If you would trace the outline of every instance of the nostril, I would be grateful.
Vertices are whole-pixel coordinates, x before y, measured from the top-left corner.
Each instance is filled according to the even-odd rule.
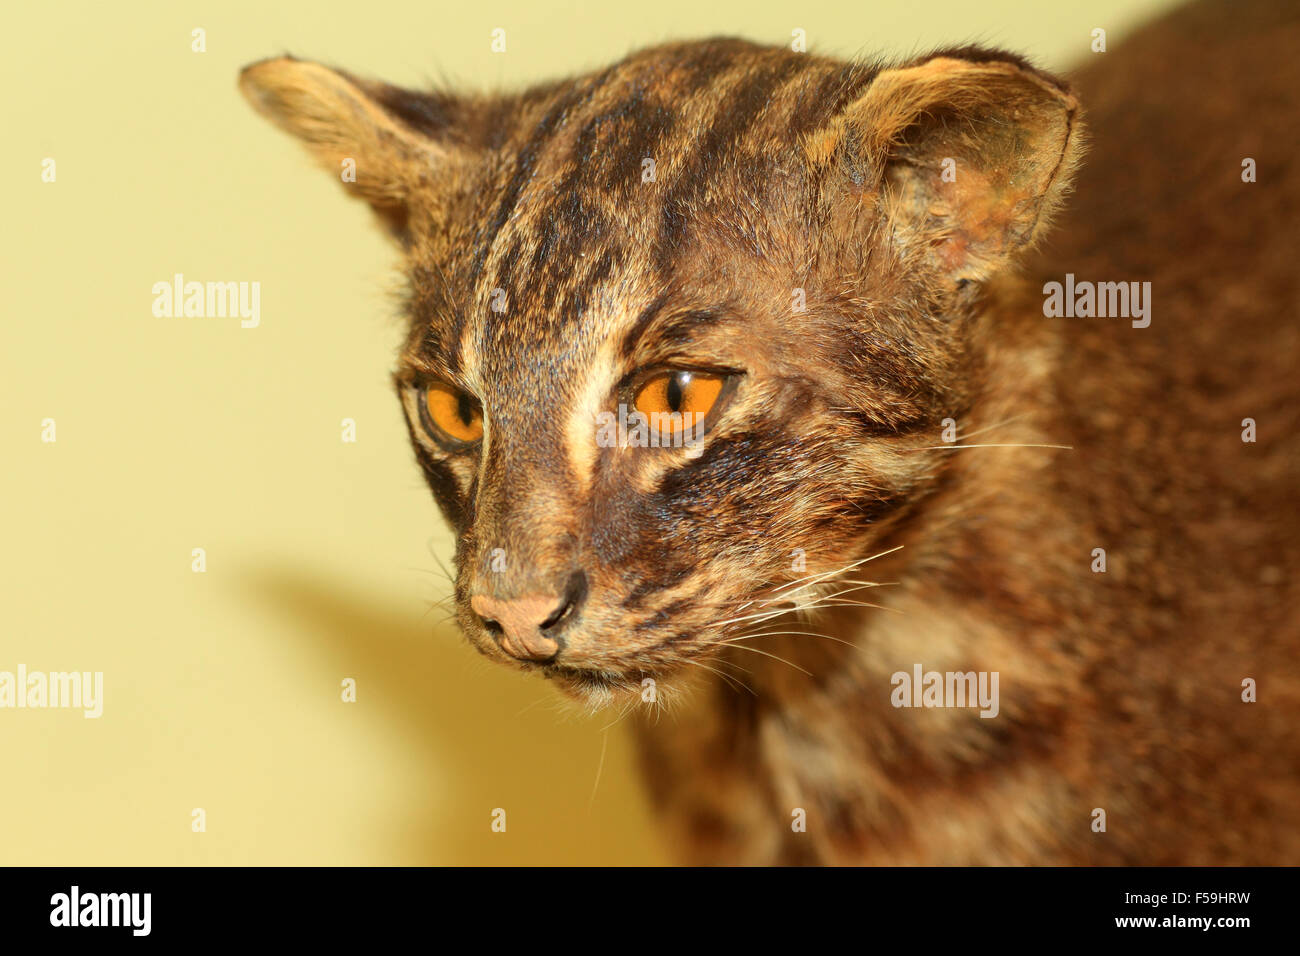
[[[564,599],[548,618],[540,624],[540,630],[545,632],[561,624],[575,615],[585,599],[587,591],[587,581],[584,573],[579,571],[570,576],[566,586]]]
[[[497,621],[493,619],[485,617],[481,617],[482,622],[486,630],[493,635],[500,635],[504,630],[501,624]]]
[[[541,623],[540,629],[546,631],[560,623],[567,618],[574,609],[574,605],[572,601],[567,601],[549,617]]]

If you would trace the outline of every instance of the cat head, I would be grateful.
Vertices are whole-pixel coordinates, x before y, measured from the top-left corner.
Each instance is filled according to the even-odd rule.
[[[410,326],[395,377],[416,455],[441,510],[458,532],[455,594],[461,627],[483,654],[545,674],[593,702],[706,662],[742,628],[751,632],[791,605],[808,607],[914,509],[946,459],[916,451],[935,444],[942,418],[959,415],[974,399],[981,289],[1039,236],[1066,189],[1079,148],[1078,106],[1067,88],[1014,56],[975,49],[951,50],[891,68],[852,64],[731,40],[713,40],[645,50],[605,70],[505,97],[410,92],[288,57],[262,61],[244,70],[240,86],[258,110],[303,141],[350,193],[368,202],[405,255]]]

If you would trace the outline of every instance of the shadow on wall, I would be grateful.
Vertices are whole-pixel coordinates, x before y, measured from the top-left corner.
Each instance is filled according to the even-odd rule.
[[[392,843],[377,854],[384,863],[407,864],[655,864],[665,860],[651,829],[626,727],[614,725],[617,712],[582,717],[561,708],[559,695],[537,678],[513,672],[481,659],[446,618],[445,608],[407,613],[286,564],[252,571],[248,583],[258,601],[277,609],[289,622],[284,631],[312,645],[323,671],[357,677],[358,699],[367,719],[384,722],[371,732],[393,736],[430,784],[420,792],[437,796],[425,801],[418,792],[391,801],[400,808],[397,817],[374,827],[390,833]],[[507,811],[507,833],[491,832],[491,814],[499,806]]]

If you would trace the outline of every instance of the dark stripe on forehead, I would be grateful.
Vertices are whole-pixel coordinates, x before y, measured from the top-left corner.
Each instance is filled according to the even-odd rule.
[[[730,65],[741,48],[725,43],[718,48],[692,49],[684,64],[671,58],[668,67],[686,72],[686,82],[674,82],[668,92],[663,62],[627,62],[602,85],[608,93],[620,82],[628,93],[587,118],[564,161],[568,170],[549,196],[529,212],[532,219],[542,227],[526,271],[516,274],[520,262],[511,258],[509,276],[500,269],[498,279],[509,283],[510,292],[542,314],[556,306],[556,287],[564,283],[579,300],[594,279],[573,270],[581,266],[582,253],[602,243],[617,243],[612,221],[627,204],[632,191],[641,186],[642,160],[672,149],[671,137],[681,105],[716,81],[718,74]],[[588,103],[600,98],[595,89]],[[671,92],[670,104],[663,99]],[[575,108],[574,119],[582,118]],[[621,261],[621,249],[615,255]]]
[[[631,94],[608,110],[588,119],[576,138],[573,156],[573,167],[561,187],[561,191],[567,193],[576,189],[596,187],[615,193],[625,193],[639,166],[640,156],[663,129],[671,126],[671,117],[654,111],[641,115],[646,91],[643,82],[633,81]],[[602,133],[606,140],[604,153],[600,152]]]
[[[661,272],[668,272],[673,262],[681,252],[680,245],[690,224],[689,220],[697,201],[704,193],[706,183],[726,161],[727,156],[752,129],[756,120],[770,104],[773,96],[789,79],[808,66],[802,54],[792,54],[763,71],[746,73],[729,99],[718,102],[713,112],[713,119],[707,131],[698,141],[693,157],[682,168],[672,172],[673,180],[662,209],[658,240],[654,252],[654,262]]]
[[[581,300],[577,304],[575,313],[580,316],[588,310],[593,290],[602,285],[614,274],[615,269],[623,264],[624,255],[621,248],[617,249],[606,248],[601,255],[590,268],[582,283]]]
[[[611,68],[550,109],[525,148],[490,229],[481,241],[471,280],[477,282],[493,246],[555,136],[568,121],[586,118],[566,157],[555,157],[567,165],[567,171],[549,194],[530,206],[529,219],[542,228],[532,233],[522,228],[496,267],[495,284],[506,289],[513,301],[527,302],[530,309],[543,313],[556,306],[557,286],[565,283],[573,290],[582,253],[599,242],[617,242],[612,223],[633,189],[641,186],[641,161],[675,148],[671,138],[683,105],[713,85],[740,58],[753,55],[754,46],[740,41],[716,41],[707,45],[686,47],[666,59],[630,60]],[[625,78],[629,92],[593,116],[582,114],[600,94]],[[526,269],[521,259],[523,245],[530,238],[536,238]]]
[[[641,162],[675,146],[671,138],[683,109],[702,91],[711,87],[730,69],[735,60],[753,49],[742,41],[715,41],[686,47],[673,56],[660,55],[648,61],[628,62],[630,95],[588,120],[574,143],[575,169],[565,182],[563,189],[587,188],[605,191],[616,203],[641,181]],[[682,74],[686,79],[669,83],[664,74]]]
[[[580,103],[591,98],[594,93],[616,71],[616,67],[611,67],[586,83],[577,85],[555,103],[538,124],[519,153],[514,172],[507,184],[486,232],[482,235],[475,257],[471,275],[473,282],[478,280],[497,236],[509,218],[525,185],[533,175],[539,157],[545,144],[566,121],[570,112]]]
[[[521,298],[511,286],[511,280],[516,270],[516,266],[523,253],[523,248],[527,235],[521,232],[514,235],[510,238],[509,244],[498,258],[492,283],[493,289],[500,288],[507,292],[506,308],[508,313],[512,305]]]
[[[589,100],[617,70],[618,66],[613,66],[582,83],[577,83],[566,93],[558,98],[536,126],[520,151],[512,175],[505,185],[490,222],[485,229],[480,231],[469,275],[470,289],[476,289],[488,258],[501,230],[509,219],[525,186],[534,174],[538,160],[545,145],[566,122],[571,112],[580,104]],[[458,340],[463,330],[465,318],[462,314],[458,318],[455,335]]]
[[[615,250],[607,248],[591,269],[589,277],[589,284],[594,285],[603,283],[611,277],[615,268],[619,264],[622,257]]]
[[[554,206],[540,210],[537,215],[544,227],[536,237],[537,241],[527,266],[517,276],[513,271],[508,280],[512,293],[539,313],[544,314],[554,305],[557,292],[563,287],[573,295],[583,295],[590,286],[597,264],[603,262],[604,276],[609,274],[612,256],[622,254],[610,246],[618,242],[608,218],[600,203],[579,188],[558,196]],[[598,257],[587,254],[603,248],[605,253]]]

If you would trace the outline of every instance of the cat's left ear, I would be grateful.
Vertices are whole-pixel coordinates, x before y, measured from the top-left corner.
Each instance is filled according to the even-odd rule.
[[[806,142],[811,160],[832,167],[828,199],[832,204],[831,215],[850,225],[870,215],[908,261],[932,270],[947,282],[986,279],[1039,237],[1066,192],[1081,151],[1080,105],[1065,85],[1012,56],[973,50],[934,56],[915,65],[881,71],[840,115]]]
[[[412,196],[452,161],[451,150],[437,138],[437,131],[449,123],[448,103],[430,94],[417,94],[382,84],[362,80],[319,64],[282,56],[252,64],[240,72],[240,89],[253,106],[278,126],[303,141],[316,158],[352,194],[367,201],[399,242],[407,238]]]

